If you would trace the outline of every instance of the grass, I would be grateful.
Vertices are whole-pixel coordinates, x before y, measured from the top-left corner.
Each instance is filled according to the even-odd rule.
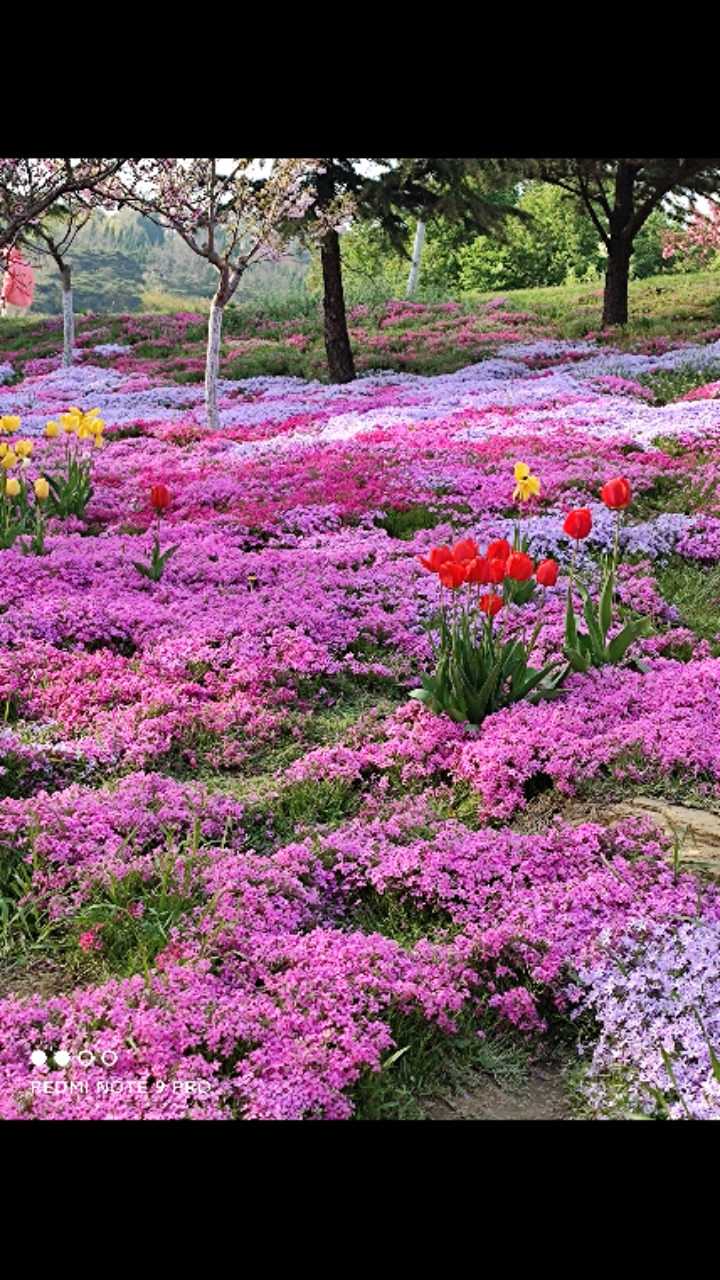
[[[691,629],[699,639],[708,640],[716,651],[720,654],[720,565],[707,567],[687,561],[677,555],[670,558],[666,565],[658,570],[657,578],[660,592],[667,602],[676,606],[680,614],[680,625]]]
[[[354,1120],[423,1120],[428,1118],[428,1107],[434,1097],[472,1086],[483,1075],[506,1089],[516,1089],[527,1079],[529,1072],[529,1045],[518,1035],[500,1031],[490,1023],[483,1039],[478,1036],[477,1016],[469,1011],[457,1017],[457,1034],[449,1036],[418,1014],[404,1014],[394,1011],[388,1020],[397,1049],[388,1052],[379,1072],[366,1071],[354,1087],[351,1094],[356,1107]]]

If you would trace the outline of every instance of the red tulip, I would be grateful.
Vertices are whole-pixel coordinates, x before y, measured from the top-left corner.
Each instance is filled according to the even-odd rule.
[[[442,547],[436,548],[432,548],[427,558],[423,557],[419,557],[421,564],[428,570],[432,572],[438,572],[440,565],[446,561],[452,559],[452,552],[448,546],[444,545]]]
[[[479,604],[482,611],[490,616],[495,616],[502,606],[502,597],[494,594],[487,594],[481,597]]]
[[[550,587],[556,584],[558,576],[558,565],[553,559],[547,559],[540,562],[537,567],[536,574],[536,579],[539,585],[545,587]]]
[[[505,563],[511,554],[511,547],[508,541],[504,539],[500,539],[489,544],[486,553],[488,560],[498,559]]]
[[[488,567],[490,576],[489,581],[496,585],[503,583],[507,569],[507,562],[500,558],[494,558],[488,561]]]
[[[155,511],[159,513],[167,509],[171,502],[171,496],[169,491],[164,484],[156,484],[151,488],[150,499],[151,505]]]
[[[600,491],[600,495],[606,506],[612,510],[618,510],[626,508],[631,502],[631,488],[626,478],[615,478],[607,482]]]
[[[563,527],[564,532],[571,538],[576,540],[583,539],[588,536],[592,526],[592,519],[590,509],[578,509],[570,512],[566,518]]]
[[[457,543],[453,549],[452,554],[453,559],[457,562],[470,561],[478,556],[478,547],[473,539],[467,538]]]
[[[466,566],[453,560],[449,560],[442,563],[438,568],[439,579],[442,586],[452,590],[459,588],[466,580]]]
[[[466,566],[466,580],[471,583],[482,584],[488,585],[491,580],[489,573],[488,561],[483,557],[476,557],[468,562]]]
[[[510,556],[505,566],[506,576],[515,581],[522,582],[527,581],[532,577],[534,570],[534,564],[530,556],[522,552],[513,552]]]

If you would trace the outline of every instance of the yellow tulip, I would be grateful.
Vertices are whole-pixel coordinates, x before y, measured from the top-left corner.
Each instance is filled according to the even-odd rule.
[[[34,445],[32,441],[28,440],[20,440],[16,443],[15,450],[19,458],[29,458],[33,451]]]
[[[19,429],[21,422],[20,417],[15,415],[3,415],[0,419],[0,429],[9,433],[11,433]]]
[[[92,438],[94,434],[90,425],[86,422],[84,420],[77,433],[79,439],[87,439]]]
[[[49,496],[49,485],[46,479],[39,477],[34,481],[34,489],[36,497],[40,501],[44,501]]]
[[[102,419],[96,418],[87,423],[88,426],[92,434],[97,436],[101,435],[105,427],[105,423]]]
[[[79,412],[71,411],[60,416],[60,423],[64,431],[69,434],[77,432],[81,424],[81,415]]]
[[[5,491],[8,496],[15,497],[20,493],[20,482],[15,478],[8,478],[6,481]]]
[[[15,466],[18,460],[16,455],[10,448],[4,455],[0,461],[0,466],[6,470],[10,470],[14,466]]]
[[[9,446],[4,442],[0,442],[0,458],[2,458],[8,451]]]
[[[46,426],[45,433],[48,438],[56,438],[60,433],[60,427],[58,423],[54,421],[49,421]]]
[[[540,491],[540,484],[539,479],[530,473],[530,469],[525,463],[516,463],[514,469],[514,476],[517,483],[513,493],[513,499],[525,502],[532,496],[538,496]]]

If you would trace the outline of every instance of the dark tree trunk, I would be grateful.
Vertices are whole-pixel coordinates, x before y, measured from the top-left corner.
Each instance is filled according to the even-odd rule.
[[[324,291],[324,336],[326,353],[331,381],[335,383],[346,383],[354,380],[356,375],[347,327],[342,277],[339,234],[333,228],[324,234],[321,246],[321,256]]]
[[[609,217],[609,230],[608,257],[605,281],[602,322],[603,326],[623,325],[628,323],[628,292],[630,259],[633,252],[633,243],[630,225],[634,211],[634,186],[638,168],[626,160],[619,160],[615,177],[614,205]]]
[[[623,236],[610,236],[605,280],[602,322],[603,327],[628,324],[628,291],[630,258],[633,251],[632,243]]]

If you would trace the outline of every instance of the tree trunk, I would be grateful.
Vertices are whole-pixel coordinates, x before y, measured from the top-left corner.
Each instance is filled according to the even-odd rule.
[[[73,364],[74,350],[74,318],[71,279],[71,268],[66,265],[61,270],[62,296],[63,330],[63,352],[62,363],[63,367],[69,367]]]
[[[605,279],[602,322],[603,327],[628,324],[628,291],[630,258],[634,249],[631,242],[623,237],[611,235],[609,247]]]
[[[339,236],[336,230],[330,229],[324,235],[321,246],[321,256],[324,290],[324,336],[326,353],[331,381],[335,383],[346,383],[354,380],[356,375],[347,327],[343,287]]]
[[[220,346],[225,298],[222,282],[211,302],[209,319],[205,382],[205,403],[208,426],[214,431],[220,431],[217,390]]]
[[[634,210],[634,185],[638,168],[627,160],[619,160],[615,177],[614,205],[609,218],[609,228],[610,232],[604,294],[602,323],[604,327],[628,324],[628,291],[630,258],[633,252],[632,236],[629,229]]]
[[[411,298],[414,294],[417,285],[419,274],[420,264],[425,237],[426,225],[424,221],[419,219],[417,224],[412,256],[411,266],[406,291],[406,297]]]

